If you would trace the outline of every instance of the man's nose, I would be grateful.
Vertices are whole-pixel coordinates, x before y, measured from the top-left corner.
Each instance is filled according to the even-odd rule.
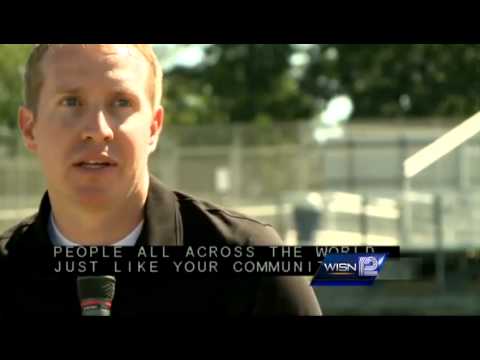
[[[87,116],[86,123],[83,129],[82,138],[85,141],[106,142],[110,142],[113,138],[113,131],[110,123],[108,118],[103,110],[94,110]]]

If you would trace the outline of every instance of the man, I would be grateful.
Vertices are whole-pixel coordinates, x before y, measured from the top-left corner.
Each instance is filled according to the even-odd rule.
[[[38,157],[48,186],[38,213],[0,236],[0,258],[49,246],[102,245],[128,246],[149,245],[281,245],[281,240],[271,227],[178,192],[170,191],[148,173],[148,157],[154,151],[163,126],[164,110],[160,104],[162,75],[152,47],[145,45],[40,45],[35,47],[28,61],[25,78],[25,104],[19,109],[19,125],[26,147]],[[321,311],[313,291],[302,278],[286,277],[256,277],[231,281],[211,280],[186,281],[165,279],[154,284],[119,279],[111,313],[117,316],[159,312],[207,312],[236,315],[290,314],[320,315]],[[19,284],[4,279],[8,293],[1,308],[21,312],[53,312],[80,314],[80,309],[72,278],[50,278]]]

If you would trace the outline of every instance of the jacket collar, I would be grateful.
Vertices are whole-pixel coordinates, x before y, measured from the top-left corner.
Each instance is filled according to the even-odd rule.
[[[150,182],[149,191],[144,210],[145,214],[144,218],[145,220],[144,226],[138,242],[139,245],[165,246],[166,245],[183,245],[181,218],[178,201],[173,191],[166,188],[159,180],[150,175]]]

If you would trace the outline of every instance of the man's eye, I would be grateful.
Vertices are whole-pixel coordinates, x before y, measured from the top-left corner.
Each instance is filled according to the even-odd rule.
[[[116,99],[114,102],[114,106],[117,107],[130,107],[132,106],[132,102],[128,99],[125,99],[121,98],[123,99]]]
[[[80,106],[80,102],[78,98],[76,97],[67,97],[61,101],[61,105],[69,107],[73,107]]]

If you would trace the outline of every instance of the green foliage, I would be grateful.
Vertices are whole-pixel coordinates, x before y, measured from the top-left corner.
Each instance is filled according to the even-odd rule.
[[[287,44],[273,45],[246,44],[248,45],[213,45],[206,49],[206,61],[193,68],[174,68],[166,77],[166,109],[171,112],[172,121],[180,123],[251,122],[270,123],[276,121],[286,121],[308,116],[311,112],[305,98],[299,91],[297,82],[289,74],[289,58],[293,51],[292,46]]]
[[[371,45],[320,44],[304,47],[287,44],[225,44],[206,47],[206,60],[193,67],[176,66],[166,72],[165,79],[164,103],[167,121],[174,124],[204,124],[255,123],[267,128],[275,123],[311,119],[321,111],[332,97],[339,94],[348,94],[353,100],[355,108],[353,121],[363,118],[391,119],[397,117],[417,119],[421,117],[438,117],[465,118],[480,109],[480,45],[416,44],[394,45]],[[30,45],[0,45],[0,127],[16,128],[17,108],[21,104],[23,87],[22,76]],[[294,64],[291,58],[300,55],[306,59],[304,63]]]
[[[393,45],[356,45],[334,44],[315,47],[310,52],[312,61],[303,79],[301,88],[304,93],[327,99],[337,93],[346,93],[352,97],[355,105],[355,117],[373,117],[382,118],[401,117],[412,118],[437,116],[444,117],[462,117],[470,115],[479,110],[480,78],[480,46],[476,45],[417,44]]]
[[[23,81],[24,65],[31,49],[31,45],[0,45],[0,127],[7,127],[11,129],[16,128],[18,107],[22,104],[23,88]]]
[[[291,45],[228,44],[210,46],[207,50],[207,60],[193,68],[176,67],[166,75],[171,87],[166,91],[167,109],[173,122],[188,124],[201,123],[225,123],[234,122],[268,124],[284,121],[309,120],[324,109],[328,101],[336,95],[347,94],[353,99],[355,108],[353,121],[364,118],[393,119],[398,117],[416,119],[420,117],[463,118],[477,112],[480,106],[480,82],[476,81],[480,76],[480,45],[420,44],[390,45],[371,45],[319,44],[301,48]],[[291,65],[291,57],[302,53],[307,59],[303,65]]]

